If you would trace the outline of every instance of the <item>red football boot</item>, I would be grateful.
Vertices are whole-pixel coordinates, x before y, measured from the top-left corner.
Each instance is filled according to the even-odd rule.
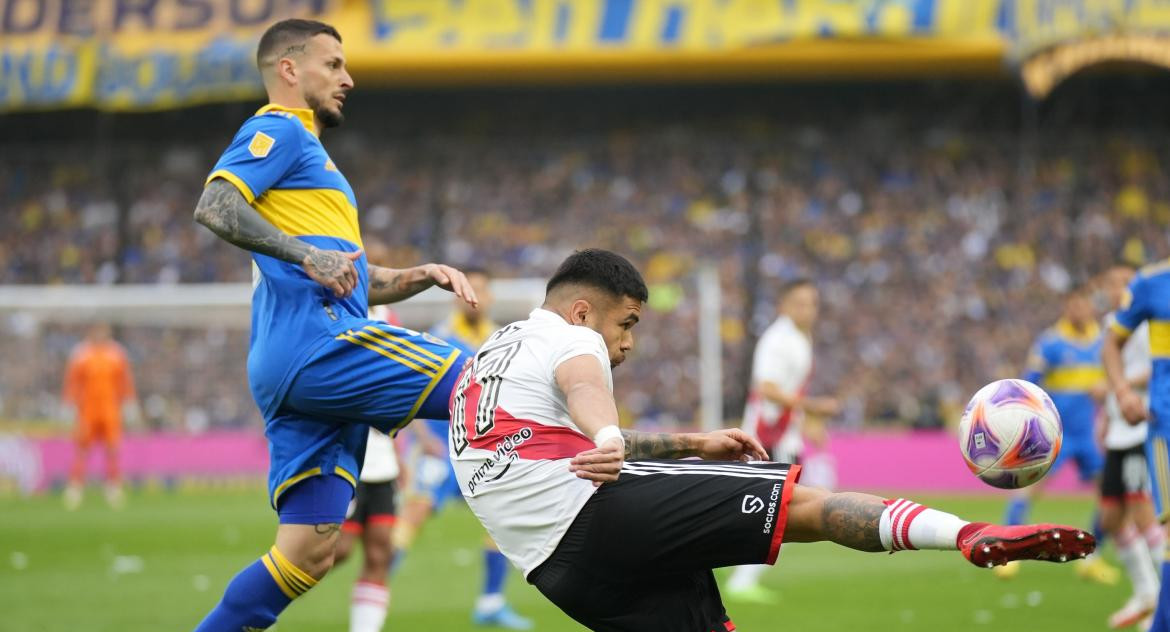
[[[1095,540],[1092,535],[1082,530],[1071,527],[1051,524],[1008,526],[1003,526],[984,523],[970,523],[960,530],[957,543],[962,554],[974,565],[989,568],[1017,560],[1034,560],[1054,562],[1065,562],[1086,557],[1095,550]]]

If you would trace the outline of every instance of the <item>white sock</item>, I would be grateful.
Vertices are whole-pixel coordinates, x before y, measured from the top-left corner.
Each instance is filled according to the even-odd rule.
[[[387,616],[390,598],[390,591],[388,587],[374,583],[359,581],[354,584],[351,600],[349,632],[381,632]]]
[[[728,590],[742,590],[757,585],[767,565],[760,564],[758,565],[745,565],[736,567],[729,579],[727,585]]]
[[[1161,524],[1156,522],[1143,533],[1143,537],[1147,543],[1148,550],[1157,570],[1161,569],[1161,562],[1167,555],[1165,550],[1166,544],[1166,535],[1165,530]]]
[[[476,611],[482,614],[489,614],[497,611],[504,607],[506,603],[504,596],[500,593],[492,593],[488,594],[483,594],[478,597],[475,607]]]
[[[1140,537],[1136,529],[1131,525],[1127,525],[1118,535],[1116,539],[1117,556],[1126,569],[1132,583],[1135,595],[1147,597],[1152,596],[1156,597],[1159,591],[1159,580],[1154,570],[1153,561],[1147,543]]]
[[[884,549],[892,551],[919,549],[944,550],[956,550],[959,531],[968,523],[951,514],[934,510],[904,499],[887,500],[887,506],[879,521],[879,535]]]

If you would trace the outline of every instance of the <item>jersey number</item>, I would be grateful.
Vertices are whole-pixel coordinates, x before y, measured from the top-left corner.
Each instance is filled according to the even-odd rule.
[[[517,340],[495,346],[489,345],[477,355],[473,365],[462,377],[456,387],[456,395],[453,401],[452,436],[454,450],[458,456],[468,446],[467,407],[467,393],[470,388],[480,388],[480,396],[474,412],[475,425],[474,437],[478,438],[490,432],[494,427],[497,407],[504,374],[518,353],[523,341]]]

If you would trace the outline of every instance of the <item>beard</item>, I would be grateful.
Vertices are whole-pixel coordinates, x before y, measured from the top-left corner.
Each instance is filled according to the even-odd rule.
[[[324,128],[331,128],[339,126],[344,120],[344,114],[339,110],[333,110],[323,105],[321,101],[315,97],[306,96],[306,102],[313,111],[315,116],[321,123]]]

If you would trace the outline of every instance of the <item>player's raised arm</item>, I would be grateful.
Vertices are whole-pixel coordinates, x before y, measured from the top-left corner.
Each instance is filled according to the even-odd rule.
[[[453,293],[473,307],[478,306],[478,298],[463,272],[443,264],[430,263],[400,270],[373,265],[368,265],[369,287],[369,305],[387,304],[402,301],[432,286],[437,286]]]

